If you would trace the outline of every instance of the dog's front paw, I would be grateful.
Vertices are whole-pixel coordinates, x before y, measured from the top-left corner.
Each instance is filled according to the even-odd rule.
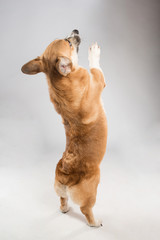
[[[92,68],[100,68],[99,62],[100,58],[100,48],[97,43],[94,43],[94,45],[93,43],[89,49],[88,57],[89,63],[89,67]]]
[[[102,221],[100,220],[95,220],[95,222],[93,223],[89,223],[87,224],[91,227],[102,227],[103,225],[102,226]]]

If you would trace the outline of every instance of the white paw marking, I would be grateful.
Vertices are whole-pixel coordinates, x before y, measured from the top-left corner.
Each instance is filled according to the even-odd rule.
[[[56,192],[58,196],[65,198],[67,198],[67,193],[66,186],[62,184],[57,181],[56,180],[54,187]]]
[[[90,223],[87,224],[91,227],[99,227],[103,226],[102,223],[102,221],[100,220],[94,220],[96,221],[92,224],[88,224]]]
[[[89,65],[90,68],[96,68],[100,69],[99,61],[100,59],[100,48],[97,43],[94,43],[94,45],[93,43],[89,49],[88,55]]]

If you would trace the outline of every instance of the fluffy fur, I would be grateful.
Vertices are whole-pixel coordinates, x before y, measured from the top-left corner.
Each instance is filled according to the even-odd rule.
[[[89,55],[90,73],[85,69],[78,66],[77,57],[77,50],[80,42],[80,38],[77,30],[74,30],[69,38],[67,39],[56,40],[52,42],[41,56],[29,62],[22,67],[22,71],[27,74],[35,74],[43,71],[47,77],[50,98],[57,112],[61,115],[65,129],[66,137],[66,149],[56,167],[55,180],[55,190],[60,198],[61,205],[60,208],[62,212],[67,212],[69,209],[67,204],[68,196],[70,196],[73,201],[79,205],[82,212],[85,216],[89,225],[97,227],[101,226],[101,221],[96,221],[93,215],[92,209],[96,201],[97,188],[100,178],[100,164],[103,158],[106,149],[107,135],[107,125],[106,118],[101,99],[101,93],[105,85],[104,77],[99,65],[100,49],[97,44],[93,44],[89,50]]]

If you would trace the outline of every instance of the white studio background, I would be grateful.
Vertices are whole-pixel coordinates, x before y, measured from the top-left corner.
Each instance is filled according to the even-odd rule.
[[[125,240],[160,239],[159,225],[160,221],[160,111],[159,106],[160,96],[159,92],[160,86],[160,43],[159,21],[160,2],[156,0],[151,1],[147,0],[90,0],[86,1],[60,0],[34,0],[22,1],[0,0],[0,25],[1,29],[0,48],[0,59],[1,63],[0,80],[0,239],[6,240],[73,239],[92,239]],[[74,29],[79,29],[82,40],[80,47],[79,58],[80,65],[88,68],[88,49],[91,43],[97,41],[101,48],[101,66],[105,75],[107,86],[104,90],[102,96],[108,120],[108,148],[101,166],[101,181],[98,192],[97,201],[94,211],[97,216],[103,219],[103,227],[99,229],[92,229],[85,225],[85,220],[77,206],[70,202],[71,212],[63,216],[58,210],[59,200],[54,191],[53,187],[55,166],[64,151],[65,143],[65,136],[61,119],[55,111],[49,99],[48,90],[44,74],[39,74],[32,76],[21,74],[21,65],[41,54],[50,42],[57,38],[64,38]]]

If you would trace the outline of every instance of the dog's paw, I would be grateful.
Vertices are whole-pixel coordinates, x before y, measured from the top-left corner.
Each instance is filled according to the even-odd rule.
[[[91,224],[89,223],[87,224],[91,227],[98,227],[96,228],[101,227],[104,225],[102,225],[102,221],[100,220],[95,220],[95,222]]]
[[[67,213],[70,209],[68,206],[67,204],[67,206],[63,206],[63,208],[61,205],[60,210],[62,213]]]
[[[97,43],[94,43],[94,45],[93,43],[89,49],[88,55],[89,65],[90,68],[100,68],[99,62],[100,58],[100,48]]]

